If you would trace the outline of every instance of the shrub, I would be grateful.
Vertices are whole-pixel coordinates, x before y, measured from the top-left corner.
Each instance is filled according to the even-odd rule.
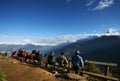
[[[98,67],[98,66],[94,64],[86,63],[85,66],[85,70],[91,72],[98,73],[102,73],[100,67]]]

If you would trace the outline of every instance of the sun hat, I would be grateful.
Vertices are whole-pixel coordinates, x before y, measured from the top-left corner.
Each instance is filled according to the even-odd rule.
[[[77,49],[76,54],[80,54],[80,51],[78,50]]]

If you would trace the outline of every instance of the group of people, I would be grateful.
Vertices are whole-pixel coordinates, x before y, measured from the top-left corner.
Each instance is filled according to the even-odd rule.
[[[28,54],[27,52],[20,49],[19,49],[17,53],[17,51],[13,51],[12,53],[12,57],[15,57],[22,58],[22,60],[27,61],[27,62],[32,60],[33,61],[39,63],[37,64],[41,64],[43,56],[43,54],[40,50],[36,51],[38,50],[34,50],[30,53],[32,54]],[[55,69],[57,66],[58,66],[67,68],[69,63],[69,61],[65,55],[64,52],[60,52],[62,53],[56,58],[55,57],[55,53],[56,52],[52,51],[50,53],[46,58],[45,68],[46,67],[48,67],[48,65],[53,65]],[[78,49],[72,57],[71,56],[71,60],[73,71],[74,69],[76,74],[80,74],[80,69],[81,71],[84,67],[84,63],[83,59],[80,55],[80,51]]]
[[[55,54],[54,51],[51,51],[51,52],[48,56],[46,60],[46,67],[49,65],[47,64],[54,65],[54,67],[55,69],[58,64],[60,67],[67,67],[68,63],[68,61],[66,57],[65,57],[63,52],[60,53],[62,54],[55,59],[54,54]]]
[[[58,63],[59,66],[64,67],[68,67],[68,63],[69,63],[67,58],[65,57],[64,52],[61,52],[60,56],[58,56],[55,60],[54,55],[55,54],[54,51],[53,51],[48,55],[46,65],[46,68],[48,64],[55,66],[54,67],[54,69]],[[72,67],[76,74],[78,74],[82,75],[82,73],[79,73],[81,72],[79,71],[84,69],[84,63],[83,59],[80,55],[80,51],[78,49],[75,53],[75,55],[71,57],[72,59],[71,58],[72,66]],[[56,64],[56,63],[57,63],[57,64]]]
[[[42,58],[43,57],[43,53],[39,50],[33,50],[29,55],[28,52],[25,51],[21,49],[19,49],[17,53],[17,51],[13,51],[11,56],[15,58],[17,58],[21,60],[22,61],[28,62],[32,62],[36,63],[41,64]]]

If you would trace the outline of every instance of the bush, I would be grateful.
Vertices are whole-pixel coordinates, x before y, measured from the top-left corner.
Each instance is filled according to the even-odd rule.
[[[100,67],[97,66],[97,65],[89,63],[86,63],[85,66],[85,70],[91,72],[96,73],[100,73],[101,74],[102,73]]]
[[[120,67],[115,67],[111,69],[111,73],[114,74],[112,76],[119,78],[120,81]]]

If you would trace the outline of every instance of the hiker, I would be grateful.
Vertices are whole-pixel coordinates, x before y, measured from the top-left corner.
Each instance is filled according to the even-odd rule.
[[[29,56],[28,52],[26,52],[25,62],[29,62],[30,60],[30,54]]]
[[[35,57],[35,51],[34,49],[30,55],[30,62],[33,62]]]
[[[41,51],[39,49],[35,54],[35,59],[38,63],[39,64],[41,65],[41,63],[43,55]]]
[[[60,65],[59,66],[63,67],[67,67],[68,63],[68,61],[66,57],[64,56],[64,52],[61,52],[61,54],[58,58],[57,56],[56,62]]]
[[[23,50],[21,48],[18,50],[18,54],[16,55],[18,55],[18,59],[21,59],[22,58],[22,54]]]
[[[47,61],[45,66],[46,66],[47,68],[48,64],[56,66],[55,65],[55,60],[54,55],[54,51],[50,51],[52,52],[48,55],[46,62]]]
[[[21,61],[23,61],[21,62],[25,61],[26,55],[26,51],[22,51],[21,55],[22,55]]]
[[[11,57],[17,58],[17,51],[13,51]]]
[[[6,57],[8,54],[6,50],[5,55]]]
[[[73,70],[75,70],[75,73],[78,74],[82,75],[83,74],[79,72],[82,70],[83,70],[84,66],[84,62],[82,57],[78,54],[80,54],[80,51],[78,49],[75,54],[72,58]]]

